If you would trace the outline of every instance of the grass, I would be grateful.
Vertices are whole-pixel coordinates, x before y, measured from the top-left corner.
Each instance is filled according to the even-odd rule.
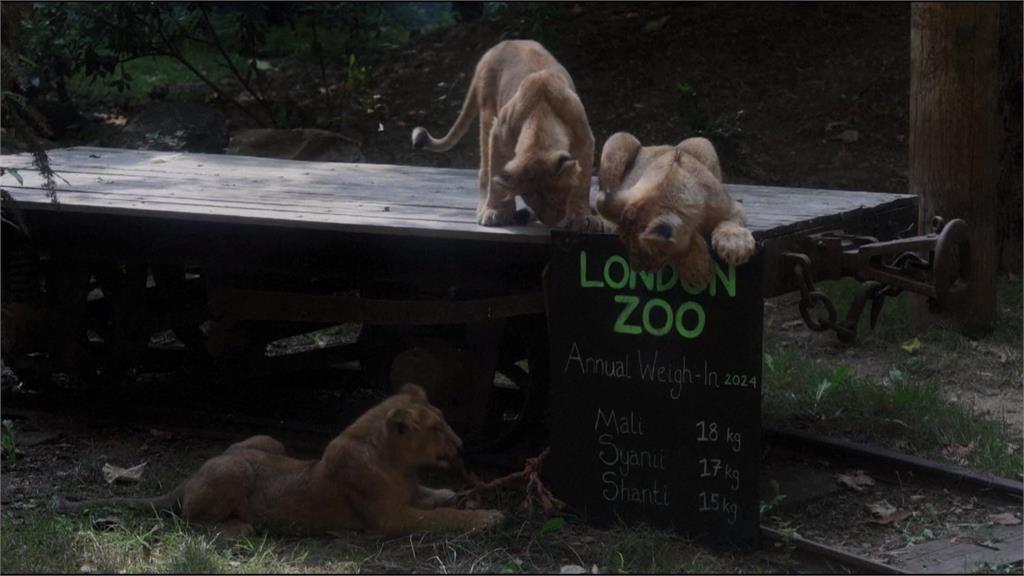
[[[0,534],[0,573],[77,573],[80,567],[74,549],[75,524],[70,520],[47,512],[22,519],[16,524],[12,524],[12,517],[6,514],[2,515],[3,525]]]
[[[958,404],[947,400],[941,388],[933,382],[912,380],[895,368],[885,380],[877,382],[855,376],[846,363],[832,369],[808,359],[796,349],[777,349],[767,355],[771,360],[766,367],[765,422],[796,416],[812,421],[814,427],[834,432],[867,435],[859,440],[873,442],[934,459],[941,459],[941,447],[954,443],[966,445],[975,441],[976,447],[966,458],[970,467],[1012,478],[1018,477],[1024,463],[1020,451],[1010,450],[1007,430],[1000,423],[979,417]]]
[[[824,434],[840,434],[941,461],[941,448],[948,444],[976,445],[966,457],[965,465],[1014,479],[1020,478],[1024,463],[1018,441],[1006,424],[982,416],[964,404],[950,400],[950,388],[975,383],[977,373],[987,371],[993,377],[982,384],[994,387],[1020,387],[1021,378],[1021,280],[1005,279],[1000,283],[998,298],[1000,318],[995,331],[985,339],[971,340],[948,326],[936,326],[916,334],[909,325],[904,296],[884,307],[877,329],[869,332],[866,319],[862,320],[859,343],[852,346],[873,362],[889,362],[885,375],[862,374],[857,364],[811,357],[804,351],[769,338],[766,344],[764,413],[766,422],[784,425],[797,420]],[[823,288],[836,303],[849,303],[857,286],[852,281],[823,283]],[[916,338],[919,347],[908,353],[902,345],[908,345]],[[816,338],[834,338],[833,334],[821,334]]]
[[[16,524],[5,514],[0,549],[0,572],[9,573],[345,573],[355,573],[359,562],[345,559],[347,550],[329,541],[311,540],[305,545],[296,541],[274,540],[264,537],[245,537],[233,540],[211,531],[187,527],[179,521],[142,516],[117,517],[112,526],[102,527],[91,517],[60,516],[49,512],[42,512],[23,518]]]
[[[565,566],[580,566],[589,574],[595,566],[602,573],[661,573],[770,572],[775,561],[754,554],[713,552],[671,534],[639,527],[599,531],[570,520],[554,530],[544,530],[544,518],[538,516],[510,522],[496,530],[480,534],[415,534],[401,538],[385,539],[352,533],[333,538],[282,538],[258,536],[229,539],[208,530],[185,526],[174,519],[161,519],[144,515],[117,517],[116,524],[105,529],[86,516],[59,516],[41,511],[22,518],[15,525],[9,515],[4,516],[0,570],[5,573],[43,572],[52,573],[84,572],[99,573],[378,573],[403,572],[478,573],[557,573]]]

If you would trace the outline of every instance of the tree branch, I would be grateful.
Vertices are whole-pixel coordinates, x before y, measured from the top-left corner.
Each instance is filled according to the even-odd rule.
[[[272,110],[262,95],[255,90],[243,77],[224,48],[220,39],[210,20],[206,6],[201,6],[201,11],[204,23],[212,41],[211,43],[218,51],[226,63],[231,72],[242,86],[265,110],[270,118],[272,124],[277,128],[277,124]]]
[[[233,104],[243,112],[258,123],[262,127],[266,127],[265,123],[254,113],[235,99],[230,97],[215,83],[207,77],[186,59],[168,39],[163,29],[162,21],[157,24],[156,30],[167,51],[167,56],[172,57],[183,65],[198,78],[214,91],[219,97]]]

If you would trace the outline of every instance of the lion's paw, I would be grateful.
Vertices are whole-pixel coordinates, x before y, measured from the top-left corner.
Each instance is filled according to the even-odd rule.
[[[753,254],[755,250],[755,242],[751,232],[747,229],[734,224],[718,226],[712,235],[712,245],[716,253],[729,264],[738,265],[745,263]]]
[[[482,530],[495,527],[501,524],[505,518],[504,514],[498,510],[479,510],[475,512],[475,524],[474,528]]]
[[[515,216],[515,211],[511,211],[507,210],[484,207],[478,211],[478,223],[484,226],[498,226],[509,225],[513,223]]]
[[[435,507],[451,506],[455,504],[457,494],[453,490],[447,489],[434,489],[431,497],[432,503]]]
[[[614,224],[606,220],[599,215],[587,213],[574,218],[569,219],[565,224],[565,228],[570,230],[583,232],[606,233],[612,233],[616,232],[616,228]]]

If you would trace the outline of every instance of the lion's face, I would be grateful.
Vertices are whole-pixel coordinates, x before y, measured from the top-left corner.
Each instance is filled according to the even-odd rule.
[[[429,403],[423,390],[418,386],[406,384],[399,393],[391,398],[393,406],[388,410],[386,424],[389,443],[393,452],[404,465],[412,467],[427,466],[446,467],[458,458],[461,452],[462,442],[445,420],[441,411]]]
[[[677,214],[653,203],[640,200],[630,204],[621,212],[619,222],[619,236],[627,248],[632,266],[636,269],[646,271],[657,271],[672,261],[675,254],[686,247],[687,239],[681,236],[686,228],[681,217]]]
[[[538,220],[549,226],[560,226],[567,215],[569,205],[575,192],[580,189],[580,182],[582,172],[579,161],[574,159],[566,150],[552,153],[518,156],[506,164],[504,168],[492,178],[493,184],[506,196],[521,196],[526,205],[537,215]]]

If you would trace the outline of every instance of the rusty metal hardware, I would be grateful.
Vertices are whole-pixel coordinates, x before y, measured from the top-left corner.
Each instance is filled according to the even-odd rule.
[[[792,282],[800,292],[799,310],[805,323],[813,331],[835,330],[840,341],[849,342],[855,340],[860,317],[867,302],[871,301],[870,324],[874,329],[886,296],[895,296],[905,290],[927,296],[933,310],[952,309],[962,305],[970,277],[970,248],[967,236],[967,224],[958,218],[948,222],[937,216],[932,223],[933,233],[880,242],[874,237],[848,234],[838,229],[808,236],[805,243],[805,252],[787,252],[782,254],[783,270],[792,270]],[[835,305],[827,295],[815,287],[814,280],[836,279],[846,276],[853,277],[862,282],[843,320],[839,320]],[[824,312],[816,315],[812,312],[820,307]]]

